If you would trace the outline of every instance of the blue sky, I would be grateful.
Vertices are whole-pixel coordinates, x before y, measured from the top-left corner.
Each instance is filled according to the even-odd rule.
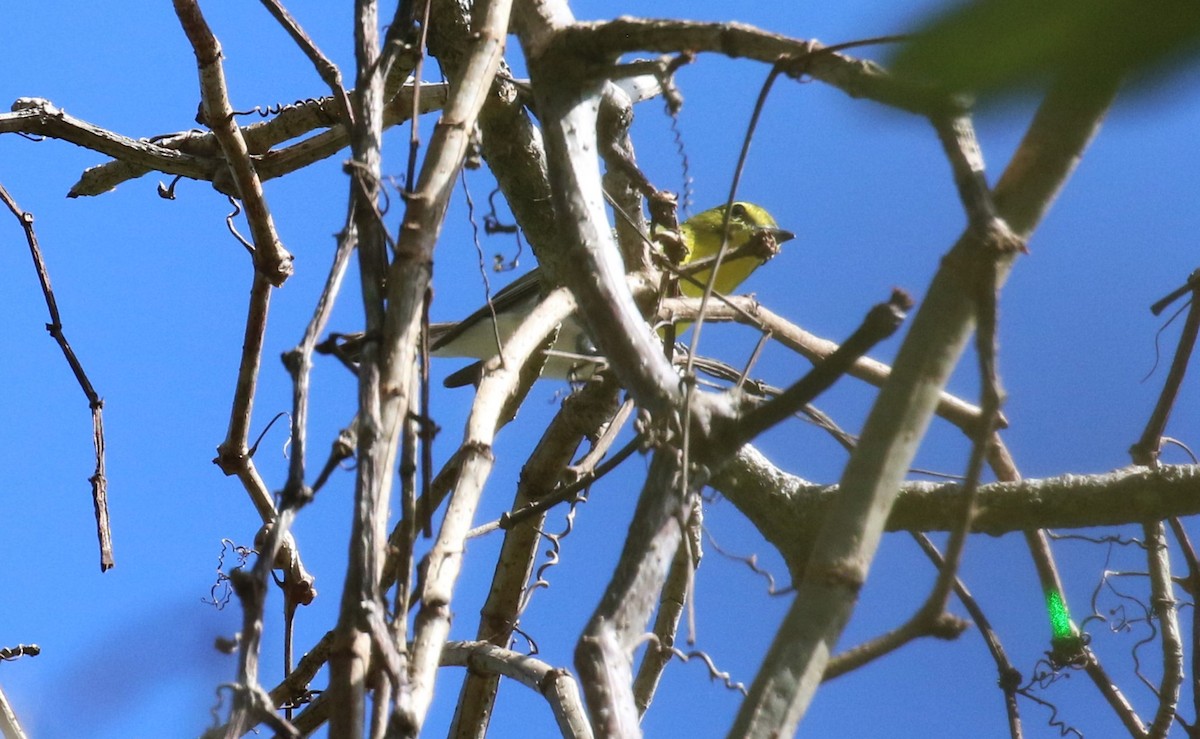
[[[201,183],[183,181],[173,203],[157,198],[153,174],[95,199],[65,199],[79,172],[104,158],[58,140],[36,141],[0,136],[0,180],[36,222],[69,338],[106,403],[109,489],[117,568],[99,574],[88,482],[92,454],[87,404],[44,328],[45,309],[17,222],[0,214],[0,306],[7,345],[0,366],[0,512],[1,644],[39,643],[42,656],[0,666],[0,682],[33,737],[114,736],[195,736],[205,727],[217,684],[235,678],[235,661],[211,650],[212,639],[238,629],[237,609],[205,606],[224,538],[249,545],[259,523],[240,487],[210,464],[226,429],[252,269],[245,253],[225,232],[226,199]],[[1009,393],[1007,442],[1025,476],[1100,472],[1125,465],[1162,381],[1178,326],[1163,332],[1158,371],[1149,379],[1160,321],[1147,308],[1195,269],[1200,115],[1197,74],[1184,71],[1153,90],[1125,94],[1004,288],[1000,366]],[[848,336],[868,307],[900,285],[918,298],[965,221],[933,130],[923,121],[812,83],[779,82],[767,105],[738,196],[767,206],[798,238],[745,285],[771,309],[828,339]],[[45,97],[76,116],[136,138],[190,128],[199,98],[193,56],[168,4],[51,4],[5,11],[0,34],[0,104],[25,96]],[[995,673],[975,629],[953,643],[922,641],[820,691],[801,735],[997,736],[1006,726]],[[290,381],[275,357],[298,341],[320,288],[346,208],[341,156],[265,187],[282,240],[296,256],[296,275],[274,296],[254,430],[290,406]],[[645,461],[635,457],[628,473],[596,486],[542,591],[522,621],[548,662],[569,667],[574,642],[614,564]],[[698,210],[723,200],[764,67],[706,56],[679,75],[686,103],[680,118]],[[787,605],[740,564],[709,551],[697,577],[698,646],[747,685]],[[324,88],[308,64],[257,4],[203,5],[224,47],[234,106],[245,109],[320,95]],[[1037,583],[1019,537],[972,539],[962,571],[1025,676],[1049,644]],[[297,644],[309,645],[333,623],[344,565],[353,474],[341,473],[302,514],[295,532],[321,595],[297,622]],[[906,31],[935,4],[864,2],[754,5],[736,18],[793,36],[833,42]],[[932,570],[905,536],[888,536],[843,647],[902,622],[932,583]],[[672,666],[644,727],[650,736],[721,736],[739,702],[694,664]],[[461,193],[453,202],[435,265],[435,321],[463,317],[484,300],[467,209]],[[544,381],[497,443],[497,464],[476,520],[493,520],[509,504],[518,469],[565,387]],[[783,468],[811,480],[835,482],[846,456],[812,427],[794,420],[761,439],[760,447]],[[334,361],[324,361],[315,370],[310,470],[353,413],[354,383]],[[1065,542],[1057,548],[1075,615],[1083,617],[1103,569],[1144,569],[1134,552]],[[650,101],[639,108],[635,132],[638,160],[658,186],[677,190],[683,181],[666,116]],[[1017,145],[1034,101],[1016,96],[981,110],[977,123],[993,182]],[[471,637],[499,539],[472,541],[455,602],[454,638]],[[334,60],[350,69],[350,6],[298,1],[288,6]],[[716,500],[706,523],[723,549],[750,555],[786,582],[783,564],[729,503]],[[1060,706],[1068,722],[1099,737],[1121,730],[1079,675],[1040,694]],[[506,685],[496,713],[493,736],[550,735],[554,725],[539,698]],[[574,4],[581,19],[641,14],[728,20],[728,3],[600,3]],[[1143,631],[1111,635],[1098,626],[1095,646],[1137,706],[1149,711],[1151,697],[1131,674],[1129,651]],[[817,404],[855,432],[874,398],[871,388],[848,379]],[[956,474],[965,467],[965,442],[937,423],[915,464]],[[452,452],[468,405],[467,391],[437,391],[438,460]],[[266,435],[257,460],[272,489],[285,479],[285,428],[279,424]],[[428,732],[437,736],[448,724],[462,672],[444,670]],[[735,361],[756,339],[741,330],[706,328],[707,350]],[[1169,434],[1188,442],[1197,433],[1195,382],[1185,385]],[[773,347],[756,374],[783,386],[808,367]],[[265,648],[267,684],[278,677],[280,642],[276,597]],[[334,330],[355,330],[362,312],[351,288],[335,313]],[[1022,703],[1028,736],[1055,736],[1044,709]],[[407,130],[391,132],[385,171],[402,173]],[[485,172],[466,175],[478,219],[492,185]],[[968,354],[951,387],[969,398],[975,392],[975,365]],[[514,256],[511,237],[484,238],[484,253]],[[900,344],[897,337],[874,352],[887,361]],[[437,379],[460,366],[440,359]]]

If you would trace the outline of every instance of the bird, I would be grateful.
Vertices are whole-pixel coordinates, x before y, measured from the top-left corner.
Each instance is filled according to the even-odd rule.
[[[540,271],[535,268],[498,292],[490,302],[459,322],[430,324],[430,349],[433,356],[474,358],[480,360],[449,375],[443,383],[450,388],[474,384],[481,378],[483,363],[499,353],[497,338],[502,346],[543,297]],[[724,294],[733,292],[756,269],[777,254],[781,244],[794,238],[793,233],[779,227],[773,216],[761,206],[739,201],[728,206],[728,236],[725,255],[713,284],[714,291]],[[678,288],[685,297],[698,297],[703,294],[724,235],[727,206],[721,205],[701,212],[683,222],[679,230],[682,258],[678,260],[681,277]],[[603,366],[603,361],[578,318],[573,316],[562,324],[539,377],[586,381]],[[362,334],[332,334],[329,339],[316,347],[317,352],[336,355],[348,363],[354,362],[362,341]]]

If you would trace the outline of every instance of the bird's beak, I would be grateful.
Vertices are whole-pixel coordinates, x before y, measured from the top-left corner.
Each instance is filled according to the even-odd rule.
[[[755,229],[752,237],[746,247],[751,250],[750,254],[756,254],[761,262],[766,262],[779,254],[781,244],[796,237],[792,232],[776,227],[762,227]]]
[[[781,244],[796,238],[794,233],[784,229],[776,227],[777,228],[772,228],[762,229],[773,235],[777,244]]]

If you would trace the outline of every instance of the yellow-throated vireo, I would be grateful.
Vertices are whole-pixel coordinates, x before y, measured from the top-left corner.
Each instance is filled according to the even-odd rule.
[[[498,292],[490,302],[460,322],[430,324],[431,351],[434,356],[475,358],[482,361],[451,374],[445,381],[447,388],[468,385],[478,380],[483,362],[498,354],[497,337],[502,346],[537,304],[542,294],[539,270],[535,268]],[[794,234],[779,227],[775,220],[763,207],[747,202],[734,202],[729,211],[729,232],[725,255],[714,282],[714,291],[730,294],[756,269],[775,255],[778,245],[793,238]],[[543,378],[588,379],[603,363],[580,321],[574,316],[561,326],[541,372]],[[680,225],[680,237],[686,251],[678,268],[687,276],[689,265],[715,257],[722,244],[726,207],[722,205],[697,214]],[[710,265],[680,280],[680,289],[684,296],[697,297],[701,295],[711,273]],[[335,336],[317,350],[348,355],[360,337]]]

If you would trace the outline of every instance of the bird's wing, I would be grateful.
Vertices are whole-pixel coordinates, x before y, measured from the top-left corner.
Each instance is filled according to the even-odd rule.
[[[540,290],[540,272],[535,268],[503,288],[492,298],[491,305],[485,305],[457,323],[445,324],[437,324],[433,332],[431,350],[436,351],[446,347],[468,331],[476,327],[483,321],[491,321],[494,313],[498,316],[512,309],[539,294]]]

